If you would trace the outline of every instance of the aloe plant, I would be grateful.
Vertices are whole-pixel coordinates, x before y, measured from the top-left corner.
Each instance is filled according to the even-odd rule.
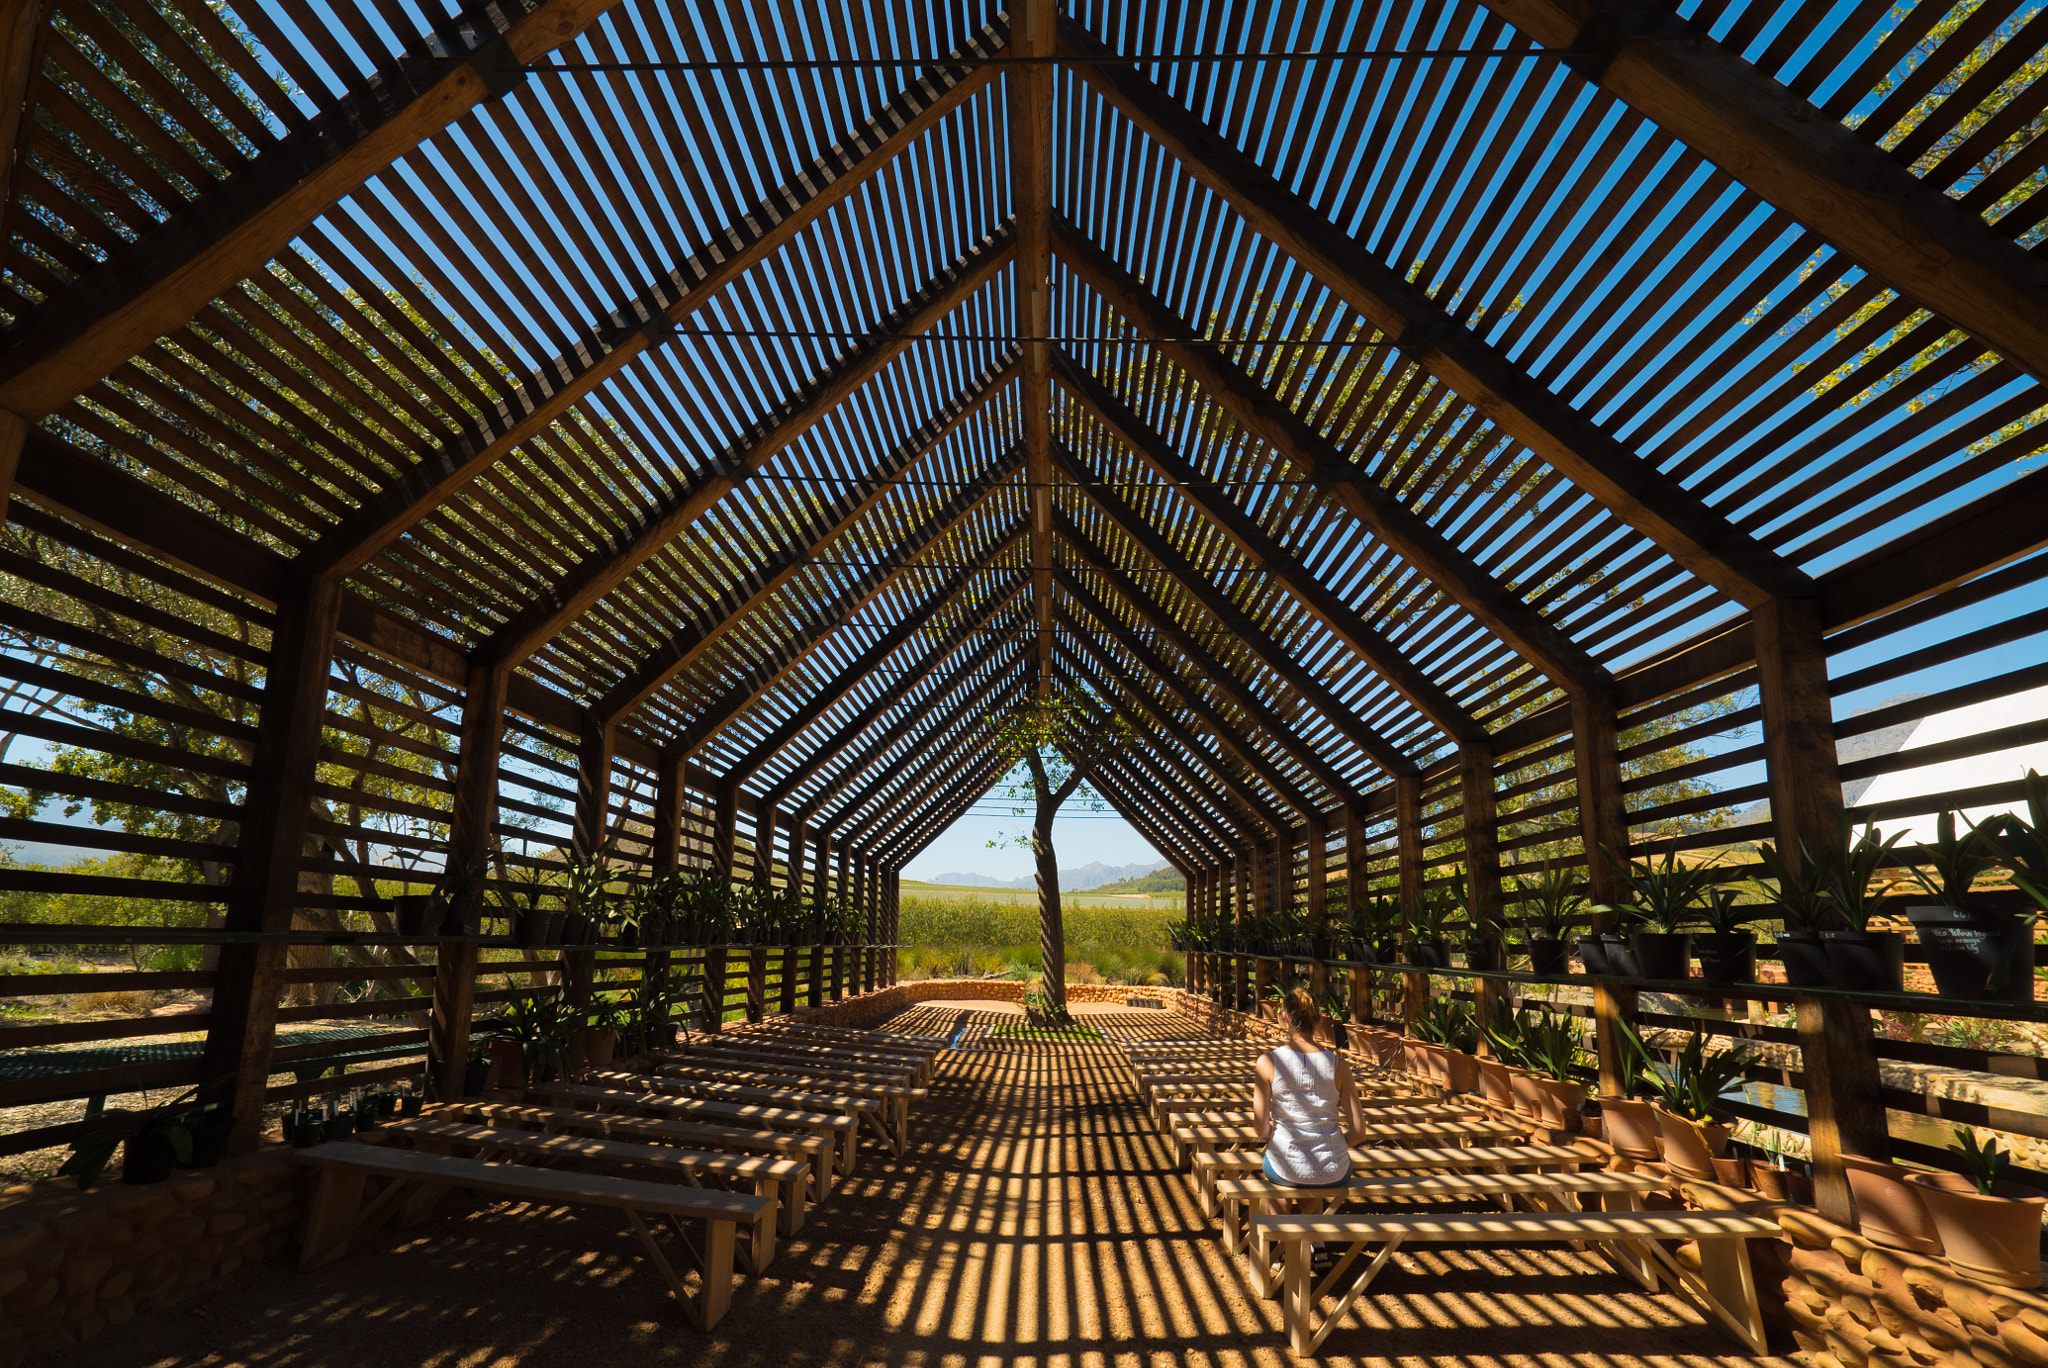
[[[1642,923],[1672,934],[1699,920],[1716,877],[1711,861],[1691,866],[1678,863],[1676,850],[1665,851],[1661,864],[1647,857],[1638,866],[1617,856],[1613,850],[1602,845],[1602,854],[1616,868],[1626,890],[1619,902],[1597,905],[1594,910],[1604,915],[1613,915],[1622,921]]]
[[[1994,1196],[2010,1162],[2011,1155],[2000,1148],[1995,1138],[1988,1138],[1980,1144],[1973,1132],[1959,1125],[1952,1130],[1956,1141],[1947,1147],[1949,1152],[1956,1154],[1963,1173],[1973,1181],[1980,1195]]]
[[[1956,813],[1945,811],[1937,816],[1935,844],[1918,844],[1918,861],[1911,871],[1912,879],[1944,906],[1960,910],[1965,906],[1978,878],[1997,861],[1998,852],[1986,828],[1971,827],[1965,835],[1958,835]],[[1922,871],[1919,865],[1926,865],[1934,871],[1932,880]]]
[[[1830,925],[1838,912],[1828,867],[1802,842],[1801,848],[1803,857],[1797,870],[1790,869],[1776,848],[1768,841],[1759,846],[1759,858],[1770,882],[1757,881],[1757,887],[1787,927],[1817,932]]]
[[[1700,1124],[1713,1120],[1713,1109],[1745,1080],[1747,1071],[1760,1057],[1756,1046],[1738,1042],[1716,1052],[1707,1052],[1705,1033],[1696,1027],[1684,1045],[1663,1061],[1626,1022],[1615,1022],[1625,1044],[1641,1061],[1648,1081],[1661,1093],[1668,1111]]]
[[[1439,997],[1430,1000],[1425,1011],[1416,1022],[1416,1029],[1427,1041],[1469,1053],[1476,1049],[1481,1033],[1470,1008],[1461,1000]]]
[[[1538,877],[1533,881],[1526,881],[1517,874],[1513,881],[1522,898],[1521,907],[1525,914],[1533,916],[1535,928],[1549,939],[1562,940],[1577,914],[1589,905],[1581,881],[1573,876],[1569,867],[1562,860],[1551,860],[1540,866]]]
[[[1837,844],[1819,862],[1825,870],[1827,887],[1838,910],[1853,931],[1867,931],[1869,921],[1883,901],[1883,894],[1872,895],[1872,882],[1877,871],[1886,864],[1894,847],[1906,834],[1902,831],[1886,839],[1874,825],[1866,825],[1861,836],[1852,841],[1853,821],[1845,813],[1841,818]]]
[[[1536,1015],[1518,1024],[1521,1047],[1526,1067],[1565,1083],[1577,1081],[1576,1068],[1584,1052],[1584,1033],[1575,1017],[1543,1007]]]

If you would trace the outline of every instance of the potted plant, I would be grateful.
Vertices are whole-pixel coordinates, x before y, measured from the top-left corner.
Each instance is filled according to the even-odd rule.
[[[1853,825],[1846,813],[1842,818],[1837,843],[1824,859],[1829,893],[1845,927],[1822,931],[1823,946],[1835,986],[1851,990],[1903,992],[1905,937],[1903,933],[1870,929],[1869,922],[1883,902],[1882,895],[1872,895],[1871,881],[1904,833],[1885,839],[1874,826],[1866,825],[1861,836],[1852,842]]]
[[[1583,1048],[1583,1033],[1574,1017],[1545,1007],[1536,1014],[1520,1022],[1518,1028],[1523,1057],[1537,1077],[1536,1083],[1541,1100],[1541,1120],[1554,1130],[1579,1130],[1583,1125],[1581,1113],[1587,1091],[1576,1075]]]
[[[1826,986],[1831,980],[1831,971],[1821,933],[1836,916],[1829,868],[1802,843],[1802,858],[1797,870],[1792,870],[1770,842],[1760,843],[1759,858],[1769,880],[1756,882],[1770,909],[1779,916],[1783,927],[1772,949],[1784,967],[1789,985],[1797,987]]]
[[[1563,976],[1569,971],[1570,947],[1563,937],[1588,900],[1561,860],[1545,861],[1535,881],[1526,881],[1516,875],[1514,882],[1522,897],[1522,911],[1529,917],[1527,949],[1534,975],[1549,977]]]
[[[1604,1091],[1599,1100],[1605,1140],[1619,1157],[1634,1162],[1651,1162],[1662,1155],[1661,1128],[1655,1107],[1643,1097],[1651,1090],[1651,1068],[1645,1051],[1633,1048],[1625,1040],[1616,1055],[1616,1061],[1618,1091]]]
[[[197,1103],[200,1088],[194,1087],[161,1105],[134,1112],[122,1111],[104,1113],[106,1125],[76,1139],[58,1174],[77,1178],[80,1189],[92,1187],[118,1146],[123,1152],[122,1183],[138,1185],[167,1181],[177,1166],[193,1167],[193,1125],[218,1111],[218,1103]]]
[[[1500,1000],[1491,1021],[1482,1024],[1482,1034],[1492,1057],[1479,1059],[1480,1095],[1488,1104],[1511,1110],[1515,1108],[1514,1078],[1516,1069],[1527,1069],[1521,1052],[1520,1021],[1509,1008],[1505,1000]]]
[[[1638,974],[1643,978],[1674,980],[1691,976],[1692,936],[1681,928],[1697,920],[1716,877],[1709,862],[1687,867],[1678,862],[1676,850],[1667,850],[1660,864],[1646,857],[1639,867],[1625,862],[1604,846],[1603,855],[1614,865],[1624,884],[1621,902],[1597,906],[1594,911],[1615,916],[1636,927],[1628,943]]]
[[[2048,786],[2032,768],[2025,779],[2030,819],[2002,813],[1958,838],[1955,813],[1943,812],[1937,819],[1935,844],[1919,846],[1919,862],[1934,870],[1931,880],[1916,867],[1911,877],[1936,900],[1934,904],[1907,908],[1907,916],[1924,948],[1938,995],[1979,1001],[2032,1002],[2033,995],[2034,928],[2040,915],[1979,905],[1973,889],[1978,877],[1994,862],[2011,871],[2015,884],[2042,908],[2048,905]]]
[[[428,935],[429,920],[436,910],[435,897],[431,894],[408,894],[394,896],[391,900],[397,934],[404,939],[422,938]]]
[[[1444,968],[1450,965],[1450,950],[1445,931],[1455,909],[1451,902],[1440,895],[1426,894],[1406,907],[1407,938],[1402,945],[1402,961],[1418,968]]]
[[[1644,1078],[1662,1094],[1659,1123],[1666,1165],[1681,1176],[1706,1181],[1724,1181],[1713,1160],[1726,1157],[1730,1128],[1716,1119],[1722,1097],[1740,1087],[1758,1055],[1754,1046],[1737,1042],[1719,1051],[1708,1052],[1704,1032],[1696,1027],[1684,1045],[1671,1055],[1663,1069],[1641,1037],[1623,1021],[1618,1023],[1624,1049],[1636,1053],[1644,1066]]]
[[[492,1035],[479,1033],[471,1035],[463,1079],[463,1096],[476,1097],[485,1095],[493,1086],[495,1067],[493,1056],[494,1041]]]
[[[583,1061],[587,1068],[606,1069],[610,1067],[626,1022],[623,1003],[610,995],[594,995],[590,1004],[587,1024],[581,1030]]]
[[[611,895],[609,887],[613,877],[600,854],[570,862],[566,867],[565,909],[567,914],[563,934],[565,944],[578,945],[593,943],[598,929],[604,924]]]
[[[1747,983],[1756,981],[1756,937],[1754,931],[1747,929],[1756,916],[1756,906],[1739,904],[1737,890],[1724,886],[1717,886],[1709,890],[1702,918],[1710,930],[1705,934],[1694,936],[1694,947],[1700,958],[1702,980],[1715,983]]]
[[[553,914],[541,905],[545,889],[539,867],[529,867],[526,878],[509,880],[500,885],[497,896],[502,911],[508,922],[509,933],[518,945],[525,948],[535,948],[548,944]]]
[[[1469,1008],[1463,1001],[1446,997],[1432,998],[1427,1010],[1416,1022],[1416,1029],[1424,1039],[1441,1048],[1440,1060],[1444,1071],[1443,1079],[1453,1093],[1477,1093],[1480,1089],[1478,1063],[1475,1053],[1480,1037],[1480,1032]]]
[[[1841,1158],[1855,1206],[1858,1232],[1874,1243],[1931,1256],[1942,1254],[1941,1238],[1919,1188],[1907,1182],[1908,1171],[1888,1162],[1845,1153]]]
[[[583,1023],[572,1015],[559,988],[543,988],[529,991],[515,991],[507,1003],[507,1012],[495,1027],[499,1038],[518,1043],[523,1080],[527,1084],[555,1079],[568,1073],[570,1044]]]
[[[438,934],[444,937],[458,937],[473,934],[475,930],[466,923],[472,897],[483,880],[487,868],[480,862],[458,863],[450,859],[430,896],[429,920],[437,923]]]
[[[1947,1260],[1962,1274],[2001,1286],[2032,1289],[2043,1282],[2040,1248],[2043,1207],[2048,1207],[2048,1196],[2003,1180],[2010,1157],[1993,1139],[1980,1144],[1969,1129],[1957,1127],[1949,1150],[1958,1156],[1963,1173],[1909,1172],[1904,1181],[1916,1186],[1939,1234]]]

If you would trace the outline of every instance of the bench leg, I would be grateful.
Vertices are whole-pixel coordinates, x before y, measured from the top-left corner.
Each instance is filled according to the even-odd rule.
[[[300,1271],[306,1271],[337,1258],[345,1247],[359,1210],[366,1181],[366,1174],[340,1169],[322,1169],[309,1206],[305,1236],[298,1265]]]
[[[1288,1335],[1290,1353],[1304,1359],[1312,1355],[1320,1338],[1314,1333],[1309,1240],[1302,1238],[1287,1240],[1284,1249],[1283,1295],[1283,1319]]]
[[[700,1310],[698,1318],[700,1327],[708,1332],[723,1318],[730,1306],[732,1296],[735,1243],[735,1223],[729,1220],[706,1220],[705,1225],[705,1241],[701,1258]]]
[[[811,1182],[811,1177],[807,1174],[790,1183],[781,1203],[779,1215],[783,1237],[793,1237],[804,1225]]]
[[[763,1178],[756,1181],[755,1194],[767,1198],[769,1205],[752,1227],[748,1245],[746,1264],[748,1272],[757,1274],[765,1272],[773,1258],[776,1238],[776,1228],[779,1217],[779,1181],[773,1178]]]

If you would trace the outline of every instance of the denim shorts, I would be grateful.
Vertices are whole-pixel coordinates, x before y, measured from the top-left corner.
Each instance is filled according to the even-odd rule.
[[[1276,1172],[1273,1166],[1270,1150],[1262,1156],[1262,1171],[1265,1178],[1276,1185],[1292,1188],[1310,1190],[1343,1187],[1347,1185],[1351,1175],[1348,1160],[1345,1173],[1338,1178],[1327,1183],[1313,1184],[1298,1183],[1285,1178]]]

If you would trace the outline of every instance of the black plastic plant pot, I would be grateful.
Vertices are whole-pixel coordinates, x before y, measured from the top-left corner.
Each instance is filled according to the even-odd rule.
[[[475,1097],[483,1094],[487,1086],[491,1066],[488,1061],[470,1063],[465,1066],[463,1078],[463,1091],[465,1096]]]
[[[1676,980],[1689,978],[1691,974],[1692,944],[1693,938],[1690,933],[1638,931],[1631,936],[1630,949],[1636,963],[1635,976],[1657,980]]]
[[[1420,968],[1443,968],[1448,966],[1450,957],[1448,942],[1440,939],[1425,939],[1407,943],[1404,948],[1405,962]]]
[[[1825,944],[1819,932],[1788,929],[1780,933],[1773,950],[1784,967],[1788,984],[1795,987],[1820,987],[1832,985],[1832,976]]]
[[[1748,983],[1756,981],[1756,937],[1754,932],[1740,932],[1703,934],[1694,936],[1694,948],[1700,959],[1700,977],[1708,982],[1721,983]]]
[[[234,1124],[233,1117],[210,1111],[189,1125],[191,1162],[183,1167],[198,1169],[215,1167],[225,1156],[229,1138]]]
[[[1539,937],[1531,940],[1528,947],[1533,974],[1546,977],[1558,977],[1566,975],[1569,971],[1571,947],[1563,941],[1546,937]]]
[[[1477,971],[1497,971],[1505,969],[1506,961],[1504,943],[1498,937],[1481,937],[1468,940],[1465,944],[1466,962],[1469,969]]]
[[[446,907],[441,921],[438,927],[438,934],[445,937],[461,937],[473,934],[474,930],[466,921],[458,905],[451,901]]]
[[[1577,947],[1587,974],[1593,976],[1609,976],[1617,972],[1611,962],[1609,936],[1595,934],[1581,937]]]
[[[290,1140],[296,1148],[309,1148],[323,1143],[326,1139],[324,1121],[313,1113],[301,1113],[296,1116],[291,1129]]]
[[[326,1117],[324,1124],[326,1138],[331,1141],[347,1139],[355,1133],[356,1128],[354,1115],[351,1111],[338,1108]]]
[[[1904,961],[1905,937],[1903,933],[1841,930],[1822,933],[1823,946],[1835,986],[1853,991],[1900,992],[1904,991]]]
[[[124,1184],[139,1185],[167,1181],[173,1174],[176,1157],[170,1136],[164,1131],[152,1131],[128,1137],[123,1143],[123,1161],[122,1180]]]
[[[1602,937],[1606,946],[1611,973],[1617,976],[1635,978],[1647,977],[1641,970],[1640,963],[1629,940],[1619,935],[1609,934]]]
[[[517,925],[517,937],[522,946],[530,948],[545,945],[555,914],[536,907],[526,909],[520,913]]]
[[[433,902],[431,895],[402,895],[392,899],[398,935],[402,937],[421,937],[427,934],[427,922]]]
[[[1908,907],[1907,916],[1924,948],[1931,977],[1940,996],[1967,1000],[2024,1004],[2033,1001],[2033,970],[2035,955],[2031,925],[2021,929],[2018,917],[2007,909],[1963,910],[1940,906]],[[2002,986],[1992,987],[2001,956],[2010,946],[2011,954]]]
[[[398,1099],[398,1114],[404,1118],[417,1118],[421,1113],[423,1099],[419,1094],[402,1094]]]

